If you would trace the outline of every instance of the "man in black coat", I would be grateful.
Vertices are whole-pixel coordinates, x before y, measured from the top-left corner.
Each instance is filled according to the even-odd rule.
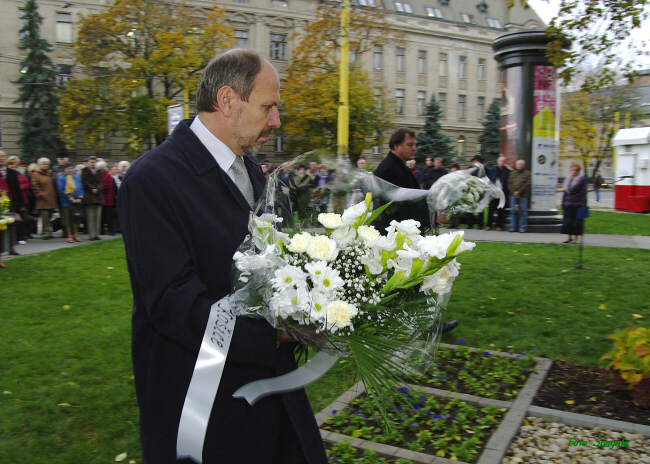
[[[419,189],[420,187],[414,175],[405,163],[414,158],[417,149],[416,135],[414,131],[403,127],[397,129],[391,136],[389,140],[389,153],[376,169],[374,175],[398,187],[414,189]],[[431,215],[425,199],[413,202],[397,203],[392,204],[373,221],[373,225],[383,233],[392,220],[400,221],[408,219],[420,221],[421,231],[431,227]],[[443,323],[442,333],[448,333],[459,325],[457,320]],[[379,197],[373,204],[376,209],[388,201]],[[435,212],[437,221],[444,221],[444,217]]]
[[[427,190],[431,188],[431,187],[438,179],[447,174],[447,172],[442,166],[442,158],[438,157],[434,159],[431,157],[426,157],[426,166],[423,170],[424,181],[423,188]]]
[[[132,322],[132,353],[144,456],[147,464],[190,463],[190,459],[176,460],[176,446],[180,417],[212,306],[231,291],[230,275],[233,255],[245,237],[252,201],[260,198],[264,185],[262,170],[253,155],[280,125],[277,106],[280,102],[278,74],[271,64],[254,51],[233,50],[213,59],[205,70],[197,91],[197,118],[181,121],[166,141],[134,162],[121,184],[118,205],[134,299]],[[281,463],[324,464],[326,458],[321,438],[304,389],[280,395],[269,395],[251,406],[243,399],[231,398],[236,389],[250,382],[283,374],[295,368],[291,338],[273,328],[266,320],[237,317],[222,376],[210,415],[203,446],[203,464],[277,464]],[[237,172],[237,157],[242,157],[250,183],[242,183],[243,168]]]
[[[505,164],[506,160],[506,156],[500,156],[497,160],[497,166],[490,168],[487,173],[488,178],[503,191],[506,199],[510,198],[507,186],[510,170]],[[505,226],[506,212],[505,208],[498,209],[499,199],[497,198],[490,201],[488,208],[488,220],[486,230],[490,230],[493,226],[498,231],[503,230]],[[494,213],[497,212],[496,223],[494,221]]]
[[[391,136],[389,140],[390,150],[386,157],[378,166],[374,172],[375,177],[382,179],[398,187],[413,189],[420,189],[417,179],[405,163],[413,159],[416,151],[416,141],[415,132],[406,128],[398,128]],[[400,221],[410,219],[419,220],[422,230],[431,227],[430,215],[426,200],[419,200],[415,202],[397,203],[391,204],[372,224],[383,233],[392,220]],[[376,209],[388,201],[381,197],[375,199],[374,205]]]

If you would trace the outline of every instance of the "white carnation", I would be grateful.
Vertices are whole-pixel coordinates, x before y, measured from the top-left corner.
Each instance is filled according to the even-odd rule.
[[[380,238],[381,234],[376,230],[374,226],[360,226],[357,231],[359,237],[363,242],[364,245],[368,247],[372,246],[374,242]]]
[[[332,229],[336,229],[342,226],[343,224],[341,215],[333,213],[320,213],[318,216],[318,220],[325,228]]]
[[[301,253],[306,251],[313,237],[312,235],[306,232],[302,232],[304,233],[297,234],[292,237],[290,242],[287,246],[287,249],[292,252],[297,252]]]
[[[362,202],[357,204],[350,207],[343,212],[342,219],[343,225],[349,226],[355,223],[359,217],[363,216],[365,220],[368,212],[368,208],[365,202]]]
[[[331,234],[331,239],[335,240],[338,244],[340,248],[344,248],[350,244],[353,243],[357,236],[356,231],[352,227],[348,226],[344,226],[337,229]]]
[[[408,219],[400,222],[394,221],[396,220],[391,221],[390,226],[395,228],[398,232],[404,235],[409,236],[416,236],[420,234],[419,225],[420,227],[420,222],[412,219]]]
[[[431,290],[440,295],[443,295],[451,291],[455,277],[459,275],[460,264],[454,258],[451,262],[444,266],[433,275],[424,277],[424,281],[420,288],[421,293]]]
[[[306,250],[307,253],[312,259],[330,261],[335,259],[337,255],[337,243],[326,236],[316,236],[310,240]]]
[[[348,327],[352,328],[352,320],[358,313],[357,307],[341,300],[337,300],[327,304],[325,308],[325,318],[326,328],[332,332]]]

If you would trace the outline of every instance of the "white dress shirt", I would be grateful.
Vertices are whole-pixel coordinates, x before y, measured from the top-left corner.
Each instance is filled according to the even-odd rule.
[[[231,149],[220,140],[206,128],[198,116],[196,116],[190,126],[190,128],[212,155],[215,159],[223,171],[227,173],[231,179],[235,182],[235,173],[230,169],[234,161],[236,156]]]

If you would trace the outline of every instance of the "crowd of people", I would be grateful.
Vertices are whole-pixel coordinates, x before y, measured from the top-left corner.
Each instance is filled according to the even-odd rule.
[[[79,234],[80,227],[83,225],[90,241],[102,240],[100,236],[105,234],[114,235],[119,232],[119,223],[116,211],[116,202],[117,192],[130,163],[126,161],[110,164],[102,158],[91,156],[78,165],[73,165],[65,154],[57,155],[56,165],[52,166],[49,158],[43,157],[30,164],[16,156],[7,156],[5,152],[0,150],[0,192],[10,200],[10,214],[14,220],[4,231],[0,231],[0,253],[5,252],[5,242],[9,255],[20,255],[16,245],[24,245],[29,240],[37,239],[50,240],[58,230],[62,229],[63,237],[70,243],[83,241]],[[0,268],[8,267],[0,261]]]

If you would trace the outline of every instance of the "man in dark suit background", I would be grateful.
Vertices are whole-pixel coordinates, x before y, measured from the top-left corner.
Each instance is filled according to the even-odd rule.
[[[132,322],[132,353],[144,456],[148,464],[161,464],[192,461],[176,459],[176,440],[181,413],[212,305],[231,292],[230,274],[233,254],[248,233],[247,226],[252,202],[260,198],[265,180],[254,155],[280,123],[277,106],[280,102],[278,74],[271,64],[254,51],[232,50],[212,60],[205,70],[197,90],[197,118],[181,121],[166,141],[134,162],[121,184],[118,205],[134,299]],[[203,462],[214,464],[310,464],[327,462],[322,441],[304,389],[280,395],[269,395],[251,406],[244,399],[233,399],[232,394],[240,387],[252,381],[281,375],[295,368],[292,338],[259,319],[237,317],[223,373],[207,428],[203,449]],[[242,158],[245,171],[236,167]]]
[[[419,189],[420,185],[410,169],[406,166],[406,162],[414,159],[417,148],[416,133],[408,128],[400,127],[392,134],[389,140],[389,146],[390,150],[385,159],[380,163],[375,171],[374,175],[398,187],[413,189]],[[383,233],[392,220],[401,221],[408,219],[413,219],[420,222],[420,229],[424,231],[431,226],[431,214],[425,199],[413,202],[397,203],[392,204],[373,221],[373,225]],[[447,333],[459,325],[457,320],[443,323],[442,334]],[[386,203],[385,199],[377,198],[374,203],[374,207],[378,208]],[[440,213],[433,212],[440,223],[444,223],[445,219]]]

